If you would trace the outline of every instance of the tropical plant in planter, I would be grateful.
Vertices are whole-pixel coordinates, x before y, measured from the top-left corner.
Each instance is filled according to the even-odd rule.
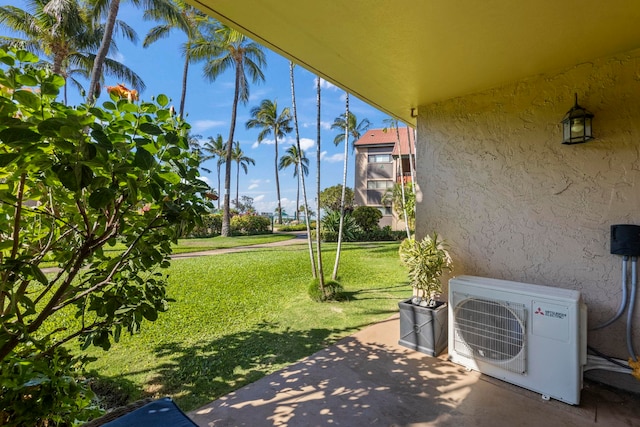
[[[435,298],[442,293],[442,286],[440,278],[445,270],[452,271],[452,261],[448,252],[445,248],[445,242],[442,240],[438,240],[438,235],[434,232],[432,237],[428,235],[420,241],[416,242],[414,237],[406,239],[401,243],[399,251],[400,259],[409,269],[409,279],[415,295],[412,301],[415,304],[425,307],[436,307],[436,302]]]
[[[400,246],[399,253],[401,260],[409,269],[409,279],[414,291],[413,298],[399,302],[400,318],[400,345],[434,356],[443,351],[447,345],[447,308],[446,303],[435,301],[442,292],[441,276],[445,270],[452,271],[452,261],[443,241],[438,239],[438,235],[434,232],[432,237],[428,235],[418,242],[413,237],[404,240]]]

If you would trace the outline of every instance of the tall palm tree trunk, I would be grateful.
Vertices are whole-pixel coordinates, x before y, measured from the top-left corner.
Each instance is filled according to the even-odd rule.
[[[411,141],[411,136],[413,136],[413,141],[416,142],[416,136],[415,131],[411,132],[409,127],[407,126],[406,131],[407,129],[407,135],[409,143],[409,156],[410,170],[412,186],[412,191],[415,198],[416,188],[415,181],[416,183],[415,169],[413,157],[413,149]]]
[[[236,196],[235,201],[236,209],[238,209],[239,203],[239,178],[240,164],[238,161],[237,165],[236,182]]]
[[[100,46],[96,54],[91,74],[90,82],[88,90],[87,99],[87,104],[93,104],[99,95],[99,82],[101,78],[104,63],[109,50],[118,13],[119,10],[120,0],[111,0],[108,13],[103,36]]]
[[[186,96],[187,84],[189,65],[190,59],[188,53],[185,53],[185,62],[183,68],[182,85],[182,89],[179,110],[179,116],[181,119],[184,118],[184,109]]]
[[[345,126],[344,151],[343,183],[341,196],[340,215],[338,238],[334,267],[332,275],[332,280],[337,280],[338,271],[341,252],[343,229],[344,225],[345,207],[346,182],[347,180],[348,153],[349,131],[349,94],[347,91],[346,98]]]
[[[282,224],[282,213],[281,198],[279,181],[278,164],[279,155],[278,152],[278,139],[277,134],[278,133],[274,132],[275,146],[275,175],[277,195],[278,205],[278,214],[279,224]]]
[[[317,145],[316,156],[317,162],[316,185],[316,240],[317,262],[317,270],[319,285],[322,295],[325,295],[325,290],[323,266],[322,260],[321,245],[320,221],[321,215],[320,203],[321,183],[321,131],[321,87],[320,76],[317,76]]]
[[[399,129],[397,122],[395,128],[397,137],[399,153],[399,158],[400,162],[399,162],[401,181],[401,190],[403,205],[403,217],[407,238],[410,238],[410,230],[409,228],[407,211],[405,193],[405,180],[404,175],[402,154]],[[410,146],[410,140],[409,143]]]
[[[310,227],[308,203],[306,194],[304,174],[302,170],[302,154],[300,143],[300,139],[298,123],[296,102],[294,76],[294,65],[292,61],[290,61],[290,79],[291,83],[292,105],[294,123],[298,156],[298,161],[297,165],[299,178],[297,200],[297,215],[299,212],[299,195],[300,183],[302,187],[305,215],[305,219],[307,231],[307,238],[311,267],[313,278],[317,278],[317,274],[313,251],[313,246]]]
[[[236,123],[237,109],[239,98],[239,93],[241,74],[241,65],[236,65],[236,76],[234,96],[230,126],[229,136],[226,148],[225,175],[225,183],[223,207],[223,214],[221,230],[221,236],[228,237],[231,235],[230,222],[230,196],[231,174],[232,144]]]

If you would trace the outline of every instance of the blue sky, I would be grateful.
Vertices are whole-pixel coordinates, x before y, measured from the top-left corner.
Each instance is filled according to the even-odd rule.
[[[257,212],[274,212],[277,205],[274,164],[275,153],[272,139],[257,143],[258,129],[246,130],[245,123],[250,117],[250,109],[265,99],[277,100],[279,109],[291,106],[289,61],[265,48],[268,66],[264,69],[265,82],[250,87],[250,99],[246,106],[239,106],[234,140],[239,141],[245,155],[255,160],[255,166],[249,166],[248,175],[240,170],[239,195],[253,197]],[[125,40],[116,39],[119,50],[117,58],[141,76],[147,87],[140,97],[145,100],[164,92],[178,109],[180,97],[183,60],[178,46],[186,40],[179,31],[145,49],[141,42],[154,23],[142,20],[142,11],[122,2],[119,17],[135,29],[140,39],[136,46]],[[234,85],[233,73],[229,72],[210,83],[202,77],[203,64],[193,64],[190,68],[185,108],[187,121],[192,125],[192,133],[202,135],[203,140],[221,134],[225,140],[228,136]],[[321,131],[321,189],[342,183],[343,157],[344,147],[332,144],[337,132],[330,129],[332,121],[345,111],[345,92],[323,80],[322,90]],[[310,204],[315,207],[316,163],[316,94],[315,75],[296,65],[295,70],[296,98],[302,147],[310,162],[309,175],[306,179]],[[280,171],[280,181],[282,204],[286,213],[294,215],[297,183],[292,169]],[[360,119],[370,119],[373,128],[385,127],[383,121],[388,116],[350,95],[350,110]],[[201,172],[211,187],[217,188],[215,160],[204,164],[213,173]],[[279,141],[279,157],[296,140],[293,132],[283,141]],[[349,149],[348,186],[353,187],[353,153]],[[76,104],[83,101],[73,87],[69,87],[69,104]],[[235,163],[232,171],[231,198],[235,200]],[[107,76],[104,83],[111,86],[121,82]],[[23,1],[14,0],[7,2],[22,8],[26,7]],[[104,91],[97,103],[109,99]]]

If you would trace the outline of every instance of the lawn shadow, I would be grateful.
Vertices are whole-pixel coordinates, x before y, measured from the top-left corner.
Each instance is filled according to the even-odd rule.
[[[255,330],[229,334],[218,339],[192,344],[187,346],[177,343],[169,343],[158,346],[154,350],[158,357],[167,358],[171,360],[158,367],[158,374],[145,385],[145,395],[151,397],[172,396],[180,408],[188,410],[212,401],[236,389],[259,379],[279,368],[295,362],[325,347],[333,342],[332,336],[353,332],[363,326],[358,326],[347,330],[325,329],[312,329],[307,331],[291,330],[281,330],[277,324],[261,323]]]
[[[355,425],[378,425],[382,421],[391,419],[395,421],[394,425],[409,425],[416,422],[426,423],[436,420],[440,414],[451,410],[451,403],[443,392],[460,379],[460,372],[436,358],[413,357],[410,352],[378,342],[365,342],[354,336],[350,336],[302,361],[296,363],[190,413],[195,422],[201,425],[209,425],[214,419],[217,426],[258,425],[264,426]]]

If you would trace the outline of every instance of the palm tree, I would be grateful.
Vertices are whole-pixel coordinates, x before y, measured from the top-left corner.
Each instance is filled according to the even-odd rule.
[[[213,81],[227,70],[232,68],[235,72],[235,86],[230,125],[229,136],[226,144],[225,163],[225,188],[221,236],[230,236],[230,193],[232,150],[232,143],[234,136],[238,103],[246,104],[249,98],[249,86],[247,73],[253,83],[264,81],[264,75],[260,69],[266,65],[265,54],[260,45],[252,41],[237,31],[223,25],[211,24],[208,29],[210,38],[204,37],[196,41],[191,48],[190,54],[195,60],[202,59],[207,59],[204,69],[204,74],[209,80]]]
[[[87,94],[87,103],[93,104],[99,95],[100,89],[100,81],[102,78],[104,68],[108,60],[107,56],[110,52],[113,41],[114,30],[120,29],[116,26],[120,3],[120,0],[88,0],[89,5],[92,7],[94,20],[106,15],[102,39],[94,59],[90,75],[90,81]],[[160,7],[163,3],[168,9],[170,0],[130,0],[134,5],[143,7],[143,9],[151,9]],[[132,86],[139,91],[143,91],[144,87]]]
[[[298,178],[297,183],[296,210],[296,219],[298,219],[298,214],[300,206],[299,202],[300,184],[300,179],[304,176],[308,175],[309,171],[308,165],[310,160],[305,155],[303,150],[298,151],[297,145],[292,145],[286,150],[285,154],[280,159],[278,169],[282,170],[290,166],[294,165],[294,171],[293,176]],[[302,174],[299,174],[301,170]]]
[[[322,258],[320,230],[320,202],[319,204],[321,189],[321,136],[321,80],[319,76],[316,77],[317,105],[316,129],[317,133],[316,162],[317,169],[316,174],[316,227],[316,240],[317,262],[317,271],[320,290],[322,295],[326,295]]]
[[[190,52],[196,40],[201,37],[200,30],[202,26],[209,19],[206,15],[182,0],[175,0],[167,4],[160,2],[154,3],[152,8],[145,10],[144,19],[151,19],[165,22],[150,29],[143,43],[143,47],[147,47],[158,40],[163,39],[168,37],[173,29],[181,30],[187,37],[186,42],[182,44],[181,49],[185,60],[183,68],[182,83],[182,88],[179,109],[178,113],[180,118],[184,118],[184,108],[186,96],[188,71],[190,63],[195,61]]]
[[[300,181],[302,185],[306,226],[307,230],[307,238],[312,274],[313,278],[317,278],[317,274],[314,260],[312,239],[311,235],[310,222],[309,220],[310,216],[306,191],[305,177],[308,173],[308,168],[306,173],[300,174]],[[302,153],[298,123],[295,92],[294,69],[294,63],[291,61],[289,62],[290,68],[291,95],[292,97],[292,110],[294,126],[296,137],[296,147],[298,153]],[[300,209],[298,205],[296,213],[296,218],[298,217]],[[297,197],[297,206],[298,204],[298,195]]]
[[[277,209],[279,222],[282,225],[282,212],[280,190],[278,168],[278,138],[282,138],[288,133],[292,131],[291,124],[291,116],[288,108],[284,108],[281,112],[278,112],[277,102],[266,99],[261,102],[260,106],[252,108],[250,113],[253,118],[246,122],[247,129],[257,128],[261,129],[257,138],[259,144],[268,136],[273,134],[275,141],[275,175],[278,205]]]
[[[20,37],[1,36],[0,41],[4,44],[20,47],[36,54],[50,66],[51,70],[78,88],[80,92],[84,92],[81,83],[73,77],[77,75],[88,77],[95,57],[94,53],[100,45],[104,29],[102,26],[94,26],[85,4],[81,4],[76,0],[63,1],[47,0],[26,0],[26,6],[31,12],[12,6],[0,6],[0,24],[17,33]],[[144,83],[139,76],[123,64],[108,58],[105,62],[105,73],[119,78],[140,90],[144,90]],[[136,35],[134,30],[121,21],[116,21],[115,25],[120,28],[127,38],[135,40]],[[67,102],[67,84],[63,89],[64,104]],[[110,52],[117,53],[117,46],[112,44]]]
[[[232,159],[236,162],[237,166],[236,187],[236,199],[235,201],[236,209],[239,205],[239,175],[241,166],[246,175],[248,172],[248,164],[255,165],[255,161],[252,158],[245,156],[245,154],[242,150],[238,141],[236,141],[233,148],[232,155]]]
[[[223,139],[222,135],[219,134],[215,137],[217,138],[209,137],[209,141],[204,143],[203,150],[209,154],[203,157],[203,161],[218,158],[217,163],[217,190],[220,195],[220,173],[221,165],[225,163],[226,145]],[[220,198],[217,199],[218,204],[217,208],[220,209]]]
[[[332,277],[333,281],[337,279],[338,268],[339,264],[341,250],[342,236],[344,221],[344,211],[346,187],[348,158],[348,138],[352,137],[352,146],[369,127],[371,124],[369,120],[365,118],[359,124],[355,115],[349,111],[349,95],[347,92],[346,97],[346,110],[344,114],[336,118],[331,128],[342,130],[334,139],[334,143],[336,146],[344,141],[344,155],[343,182],[341,198],[340,219],[336,257]]]

